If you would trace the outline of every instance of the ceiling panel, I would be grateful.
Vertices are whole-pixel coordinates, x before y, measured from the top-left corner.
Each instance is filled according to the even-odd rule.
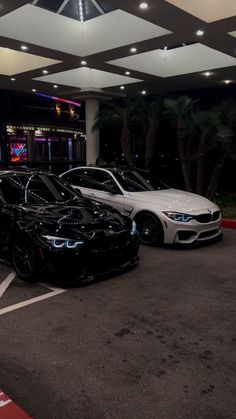
[[[236,15],[236,0],[165,0],[170,3],[199,18],[206,22],[211,22],[234,16]]]
[[[197,43],[192,45],[186,46],[165,51],[160,49],[132,56],[110,61],[109,64],[111,64],[137,71],[162,77],[167,77],[214,69],[236,65],[236,58],[227,55],[201,44]]]
[[[17,74],[49,66],[55,64],[60,62],[58,61],[26,53],[20,51],[16,51],[11,49],[5,48],[0,47],[0,74],[10,76],[17,75]]]
[[[22,41],[49,48],[78,56],[84,56],[93,54],[110,49],[116,48],[145,40],[169,34],[170,32],[160,27],[135,16],[129,13],[119,10],[114,11],[83,23],[40,8],[39,7],[28,4],[0,18],[0,35],[14,39],[19,39]]]
[[[94,69],[86,68],[80,68],[67,71],[40,77],[35,79],[36,80],[59,84],[85,89],[100,89],[112,86],[123,85],[140,81],[139,79],[132,78]]]

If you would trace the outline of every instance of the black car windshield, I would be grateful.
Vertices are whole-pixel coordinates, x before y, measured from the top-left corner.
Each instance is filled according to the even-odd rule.
[[[149,173],[144,171],[128,170],[113,171],[113,174],[121,186],[125,191],[131,192],[135,192],[152,191],[168,189],[168,186],[166,185],[157,178]]]
[[[24,204],[41,205],[39,204],[64,203],[79,199],[79,195],[71,190],[69,186],[65,186],[62,180],[56,176],[45,174],[13,174],[0,178],[0,190],[4,199],[8,203],[17,205]]]

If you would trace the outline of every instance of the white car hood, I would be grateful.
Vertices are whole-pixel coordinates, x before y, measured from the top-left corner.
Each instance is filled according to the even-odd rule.
[[[207,199],[199,195],[191,193],[176,189],[171,188],[169,189],[154,191],[136,192],[130,193],[130,197],[135,201],[146,201],[147,207],[151,204],[155,209],[166,210],[187,213],[197,213],[213,208],[217,209],[219,207]]]

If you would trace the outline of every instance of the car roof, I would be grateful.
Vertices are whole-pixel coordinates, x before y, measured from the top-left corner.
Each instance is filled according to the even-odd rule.
[[[0,172],[0,176],[3,176],[15,174],[19,175],[25,174],[23,175],[36,174],[46,174],[50,175],[50,173],[46,171],[39,169],[35,169],[21,168],[17,168],[15,169],[1,169]]]
[[[145,170],[140,168],[129,166],[106,166],[108,165],[100,166],[91,165],[87,166],[81,166],[75,167],[67,171],[68,172],[78,169],[92,169],[107,170],[111,172],[126,171],[138,171],[145,172]]]

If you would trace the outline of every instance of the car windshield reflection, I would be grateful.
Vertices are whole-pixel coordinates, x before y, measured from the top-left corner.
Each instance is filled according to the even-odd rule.
[[[1,179],[1,189],[4,200],[10,204],[18,205],[27,204],[34,205],[57,204],[59,203],[66,204],[80,200],[79,194],[78,194],[66,187],[62,181],[53,175],[42,174],[36,175],[24,175],[16,174]]]

